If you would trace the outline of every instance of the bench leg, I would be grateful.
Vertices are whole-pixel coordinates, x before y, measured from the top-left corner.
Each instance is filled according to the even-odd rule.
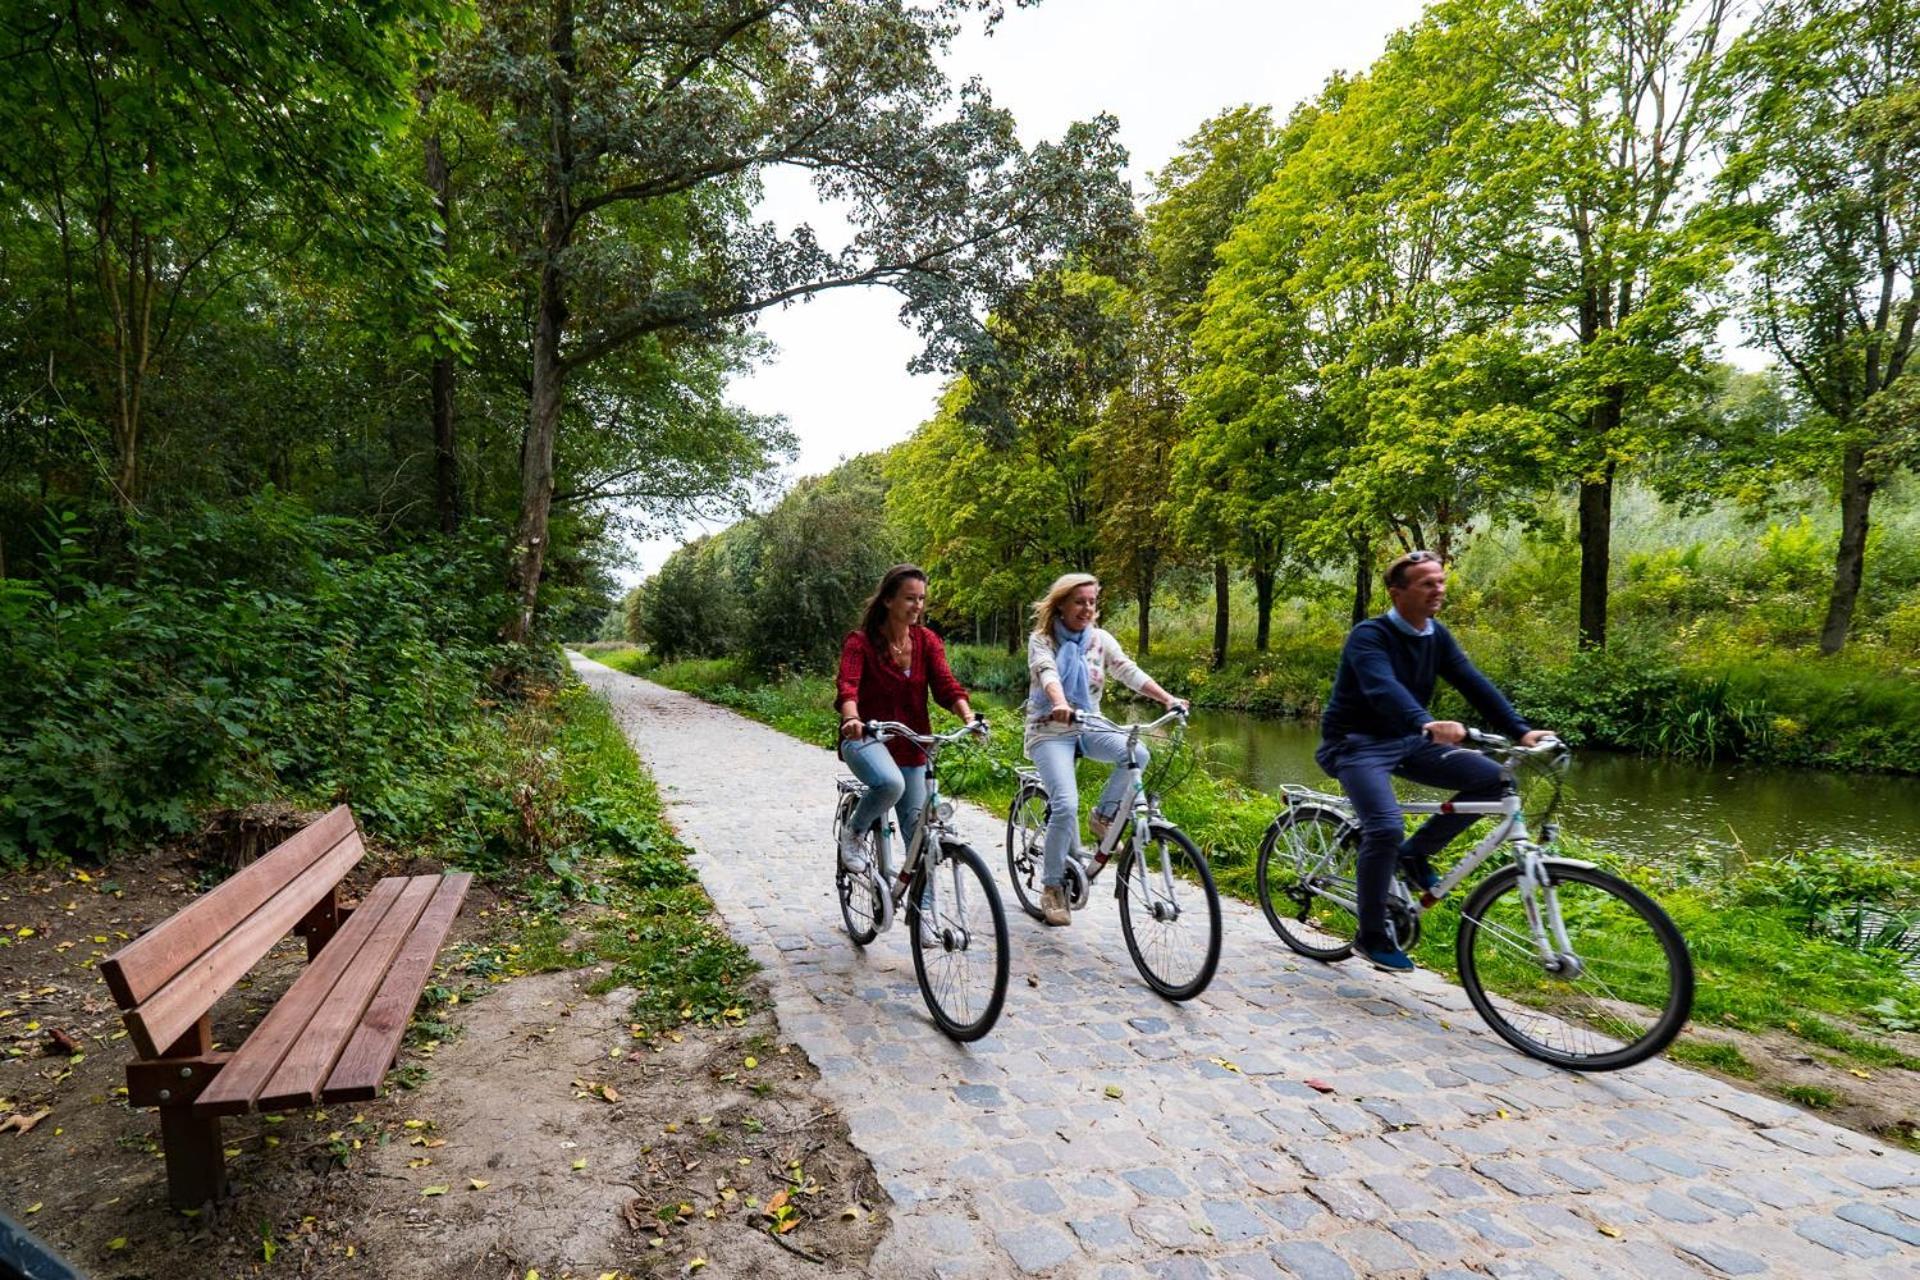
[[[226,1194],[227,1183],[218,1117],[195,1117],[190,1106],[159,1108],[170,1202],[176,1209],[193,1209],[221,1198]]]
[[[168,1178],[170,1203],[177,1209],[192,1209],[225,1196],[227,1185],[218,1117],[196,1117],[187,1098],[186,1105],[160,1105],[162,1144]],[[204,1014],[193,1027],[163,1053],[167,1058],[210,1054],[212,1043],[210,1016]]]

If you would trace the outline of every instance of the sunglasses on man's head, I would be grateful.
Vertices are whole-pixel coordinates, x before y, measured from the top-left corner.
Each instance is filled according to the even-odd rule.
[[[1423,549],[1417,549],[1399,557],[1390,568],[1388,576],[1388,586],[1397,587],[1404,585],[1405,571],[1414,565],[1431,562],[1441,562],[1441,557],[1438,553]]]

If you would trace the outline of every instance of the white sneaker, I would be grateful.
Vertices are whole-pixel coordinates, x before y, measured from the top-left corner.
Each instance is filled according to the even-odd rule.
[[[839,865],[851,875],[860,875],[866,873],[870,864],[867,841],[859,835],[848,830],[839,837]]]
[[[923,951],[941,951],[944,945],[942,934],[935,920],[928,914],[923,912],[918,915],[918,929],[920,945]]]

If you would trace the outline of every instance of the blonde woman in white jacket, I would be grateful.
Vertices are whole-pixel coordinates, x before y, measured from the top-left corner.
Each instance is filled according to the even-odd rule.
[[[1109,677],[1169,708],[1185,704],[1167,693],[1124,653],[1115,637],[1095,625],[1100,584],[1092,574],[1072,573],[1060,576],[1033,607],[1035,623],[1028,645],[1030,681],[1025,749],[1040,774],[1049,796],[1049,817],[1043,866],[1041,908],[1048,925],[1069,926],[1072,918],[1062,889],[1066,859],[1078,844],[1078,797],[1075,763],[1078,754],[1106,764],[1120,764],[1126,752],[1125,734],[1083,727],[1072,722],[1075,711],[1100,713],[1101,697]],[[1102,837],[1124,799],[1125,775],[1116,768],[1098,800],[1091,821],[1096,840]],[[1136,763],[1143,767],[1148,760],[1145,747],[1136,746]]]

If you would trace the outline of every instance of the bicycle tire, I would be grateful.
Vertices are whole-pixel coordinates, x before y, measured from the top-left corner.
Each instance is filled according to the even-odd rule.
[[[968,845],[942,842],[940,859],[924,858],[915,873],[909,892],[906,919],[917,981],[936,1026],[950,1038],[963,1043],[979,1039],[990,1031],[1003,1009],[1010,971],[1010,945],[1004,908],[985,860]],[[953,861],[972,879],[986,918],[976,918],[964,903],[946,903],[936,887],[935,899],[936,929],[941,935],[939,954],[929,957],[928,940],[922,937],[920,901],[928,875]],[[987,924],[992,946],[990,995],[976,1013],[970,1004],[956,1011],[947,1007],[959,994],[955,980],[943,981],[932,970],[937,963],[949,974],[965,966],[981,940],[981,924]]]
[[[1147,953],[1172,949],[1155,947],[1149,926],[1159,926],[1158,939],[1165,942],[1173,936],[1164,926],[1175,924],[1189,909],[1157,900],[1149,906],[1136,902],[1135,865],[1144,855],[1129,850],[1118,870],[1117,890],[1123,935],[1132,959],[1149,986],[1161,996],[1176,1002],[1190,1000],[1204,990],[1216,972],[1222,944],[1221,904],[1206,858],[1185,834],[1171,825],[1156,822],[1149,827],[1149,850],[1156,844],[1173,848],[1184,862],[1198,888],[1206,919],[1206,938],[1198,969],[1184,981],[1159,971]],[[1157,875],[1159,870],[1150,852],[1143,857],[1149,875]],[[1164,908],[1174,906],[1174,919],[1165,919]],[[1175,884],[1183,883],[1187,877],[1175,871]],[[1136,910],[1142,917],[1136,924]]]
[[[1504,868],[1483,882],[1465,903],[1456,940],[1456,957],[1461,983],[1480,1017],[1508,1044],[1541,1061],[1582,1071],[1617,1070],[1658,1054],[1672,1042],[1690,1016],[1694,990],[1693,967],[1682,935],[1661,907],[1637,887],[1596,868],[1549,862],[1545,869],[1570,942],[1583,965],[1571,979],[1549,972],[1531,952],[1531,936],[1507,923],[1508,918],[1524,919],[1517,867]],[[1564,995],[1603,967],[1586,1002]],[[1613,943],[1627,959],[1600,959],[1600,947]],[[1640,1028],[1638,1011],[1657,1009],[1650,1025]],[[1654,1006],[1645,1001],[1662,981],[1667,989]],[[1570,885],[1595,890],[1593,895],[1571,895],[1562,891]],[[1565,1047],[1540,1039],[1541,1033],[1560,1035]],[[1489,977],[1500,987],[1498,1004],[1488,990]],[[1620,1043],[1615,1047],[1592,1038],[1597,1035]],[[1635,962],[1636,953],[1659,961]],[[1630,925],[1645,925],[1644,935]],[[1581,938],[1597,940],[1583,947]]]
[[[1295,953],[1324,962],[1338,962],[1351,956],[1359,923],[1356,915],[1314,889],[1321,884],[1338,889],[1351,899],[1357,895],[1358,829],[1340,813],[1326,808],[1295,808],[1281,814],[1268,828],[1257,855],[1256,893],[1270,927]],[[1315,872],[1325,859],[1326,869]]]
[[[1006,853],[1009,876],[1017,900],[1025,913],[1037,921],[1045,918],[1039,906],[1044,868],[1045,835],[1050,803],[1044,790],[1028,782],[1017,791],[1008,811],[1006,831]]]
[[[858,947],[865,947],[874,941],[883,926],[886,917],[885,904],[879,899],[885,891],[870,872],[852,874],[839,864],[836,847],[835,892],[848,938]],[[856,797],[844,793],[837,807],[832,829],[837,847],[839,835],[857,802]],[[877,856],[876,842],[869,835],[869,859]]]

